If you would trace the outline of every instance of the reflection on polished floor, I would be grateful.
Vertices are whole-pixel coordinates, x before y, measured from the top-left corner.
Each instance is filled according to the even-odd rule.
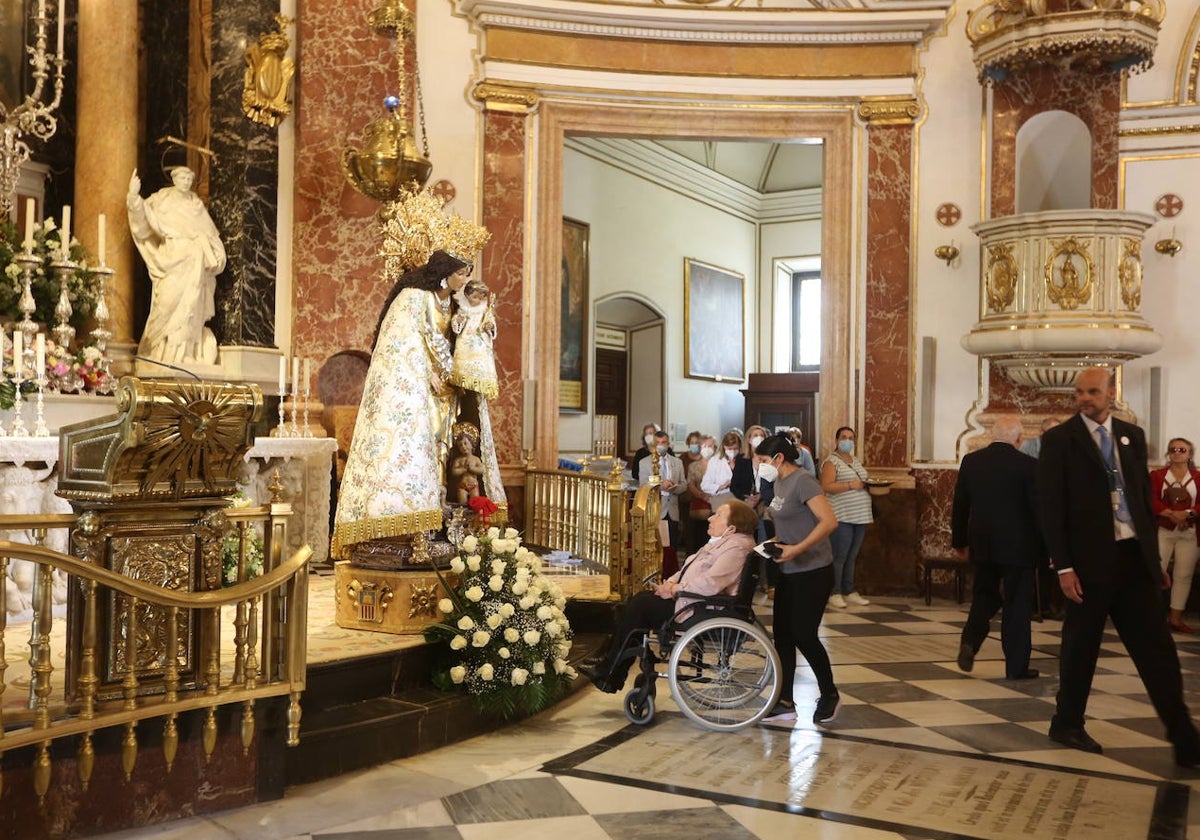
[[[1045,737],[1056,688],[1059,623],[1034,624],[1034,666],[1044,674],[1039,680],[1005,681],[998,638],[988,638],[969,676],[953,664],[966,607],[877,598],[871,605],[827,613],[824,630],[844,702],[837,720],[821,731],[806,720],[762,726],[736,734],[710,734],[688,723],[662,695],[655,724],[645,728],[628,726],[617,698],[588,688],[543,715],[460,744],[324,782],[291,788],[281,801],[107,837],[355,840],[467,840],[492,837],[587,840],[735,840],[757,838],[952,838],[1200,837],[1200,809],[1188,808],[1200,776],[1177,770],[1139,679],[1114,633],[1106,638],[1089,708],[1088,731],[1105,746],[1102,757],[1064,749]],[[1200,708],[1200,642],[1186,637],[1179,644],[1191,708]],[[815,700],[815,681],[801,669],[795,694],[802,712]]]

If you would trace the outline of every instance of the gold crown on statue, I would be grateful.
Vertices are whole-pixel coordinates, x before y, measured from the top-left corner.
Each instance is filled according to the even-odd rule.
[[[491,236],[486,228],[473,224],[458,216],[447,216],[444,211],[445,200],[437,196],[429,189],[411,191],[398,201],[387,203],[381,211],[383,223],[383,245],[380,253],[385,259],[384,279],[392,283],[406,271],[424,265],[435,250],[443,250],[467,262],[473,262],[475,257]]]
[[[478,444],[480,440],[480,431],[478,426],[468,421],[462,421],[454,424],[452,428],[452,435],[454,440],[457,440],[464,435],[470,438],[474,444]]]

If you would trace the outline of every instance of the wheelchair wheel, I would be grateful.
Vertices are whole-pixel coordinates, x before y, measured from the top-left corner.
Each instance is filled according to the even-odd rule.
[[[735,618],[717,617],[699,623],[682,633],[671,649],[668,674],[672,695],[685,716],[701,726],[718,731],[734,731],[754,724],[771,709],[779,695],[779,660],[773,644],[764,630],[756,624]]]
[[[655,700],[653,695],[643,693],[638,687],[627,692],[624,698],[623,707],[626,717],[631,723],[644,726],[651,722],[655,714]]]

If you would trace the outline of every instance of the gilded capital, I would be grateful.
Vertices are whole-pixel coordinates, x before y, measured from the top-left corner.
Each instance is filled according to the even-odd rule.
[[[538,94],[533,89],[483,82],[476,86],[473,91],[473,97],[484,105],[486,110],[520,113],[527,113],[535,108],[539,100]]]
[[[864,122],[871,126],[880,125],[913,124],[920,115],[920,107],[915,98],[911,97],[886,97],[877,99],[868,98],[861,101],[857,109],[857,116]]]

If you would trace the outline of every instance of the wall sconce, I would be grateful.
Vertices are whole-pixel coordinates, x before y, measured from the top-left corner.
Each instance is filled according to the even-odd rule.
[[[958,248],[952,243],[948,245],[942,245],[935,248],[934,253],[936,257],[945,261],[948,266],[959,256],[960,252]]]
[[[1155,243],[1155,251],[1166,256],[1173,257],[1182,250],[1182,243],[1177,239],[1173,237],[1160,240]]]

